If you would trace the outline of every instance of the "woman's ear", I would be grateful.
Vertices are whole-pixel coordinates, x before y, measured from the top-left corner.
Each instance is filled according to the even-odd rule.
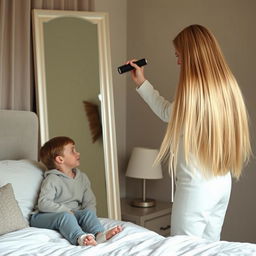
[[[63,158],[62,156],[56,156],[55,158],[55,162],[58,164],[62,164],[64,159]]]

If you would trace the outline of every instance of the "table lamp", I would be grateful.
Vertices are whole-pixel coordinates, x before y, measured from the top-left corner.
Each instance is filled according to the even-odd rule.
[[[142,198],[140,199],[136,199],[131,202],[131,205],[137,207],[150,207],[155,206],[155,200],[153,199],[147,199],[146,196],[146,179],[160,179],[164,176],[162,176],[162,172],[161,165],[159,164],[154,164],[154,162],[157,156],[159,151],[155,149],[151,149],[138,147],[135,147],[132,152],[128,165],[126,173],[127,178],[128,177],[142,179],[143,187],[143,191]]]

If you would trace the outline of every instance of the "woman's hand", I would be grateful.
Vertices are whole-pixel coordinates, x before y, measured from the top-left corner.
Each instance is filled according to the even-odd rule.
[[[138,87],[140,87],[146,79],[144,75],[144,68],[142,67],[140,67],[133,62],[137,61],[134,59],[129,61],[125,64],[129,64],[135,68],[135,69],[131,71],[131,76],[133,80],[137,86]]]

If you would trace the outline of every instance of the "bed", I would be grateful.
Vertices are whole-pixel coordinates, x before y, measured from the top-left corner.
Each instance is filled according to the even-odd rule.
[[[89,255],[109,255],[113,256],[118,255],[122,256],[135,255],[143,256],[146,255],[186,255],[184,256],[214,255],[251,256],[256,255],[256,244],[220,241],[221,242],[211,242],[194,237],[185,236],[163,237],[154,232],[129,222],[118,221],[105,218],[100,218],[101,222],[106,229],[118,224],[123,227],[123,231],[104,243],[99,244],[96,246],[76,246],[72,245],[57,232],[52,230],[29,227],[28,222],[28,218],[31,211],[36,200],[42,178],[43,168],[37,161],[38,143],[38,122],[37,117],[33,112],[22,111],[0,110],[0,222],[0,256],[11,255],[51,255],[55,256],[66,255]]]

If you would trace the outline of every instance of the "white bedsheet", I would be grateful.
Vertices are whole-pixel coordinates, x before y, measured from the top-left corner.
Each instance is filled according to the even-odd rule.
[[[123,231],[106,242],[95,246],[73,246],[57,232],[52,230],[33,228],[31,227],[0,236],[0,256],[10,255],[27,256],[44,256],[48,255],[55,256],[95,256],[132,256],[136,255],[141,256],[180,256],[204,256],[212,255],[225,256],[229,255],[236,256],[252,256],[256,255],[256,244],[225,242],[224,241],[212,243],[196,238],[185,236],[178,236],[165,238],[153,232],[131,223],[110,220],[101,218],[101,222],[107,229],[117,224],[122,225]]]

